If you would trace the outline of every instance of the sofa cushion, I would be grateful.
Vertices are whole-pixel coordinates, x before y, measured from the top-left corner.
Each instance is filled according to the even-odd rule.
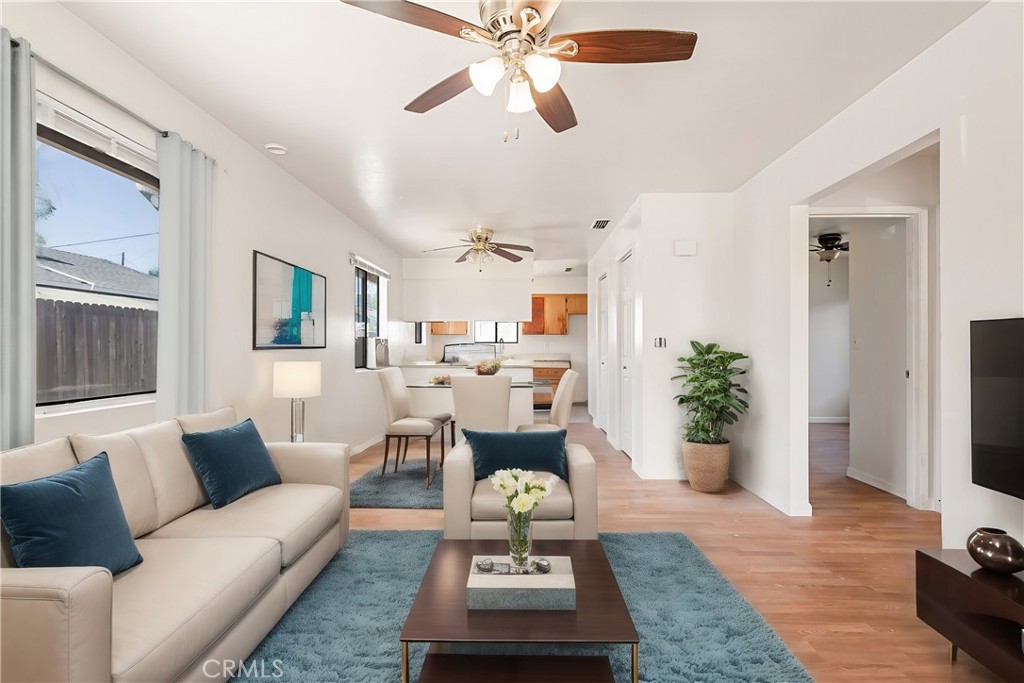
[[[69,469],[78,464],[68,439],[62,438],[3,452],[0,456],[0,484],[9,484],[36,479]],[[14,558],[10,548],[8,535],[0,523],[0,567],[15,567]]]
[[[324,532],[337,523],[340,515],[343,495],[340,490],[332,486],[312,484],[283,484],[257,490],[220,509],[214,509],[209,505],[194,511],[155,531],[146,538],[156,539],[190,537],[200,538],[241,537],[263,537],[275,539],[281,543],[281,566],[289,566],[305,552]]]
[[[471,503],[471,519],[476,520],[505,520],[507,516],[504,497],[494,489],[489,479],[483,479],[475,482]],[[559,478],[549,495],[541,501],[533,513],[533,520],[567,520],[573,518],[573,501],[568,484]],[[545,479],[553,475],[548,472],[536,472],[537,477]]]
[[[154,493],[157,512],[157,527],[162,526],[188,512],[209,502],[207,495],[198,476],[192,466],[185,447],[181,440],[182,432],[177,420],[169,420],[124,432],[133,438],[141,450],[149,472]]]
[[[128,431],[100,436],[93,436],[78,434],[69,437],[79,462],[84,462],[102,452],[107,453],[117,491],[133,536],[137,538],[157,528],[157,513],[156,500],[148,469],[140,447]]]
[[[113,681],[172,681],[239,619],[280,574],[280,545],[271,539],[249,538],[225,538],[221,539],[139,539],[138,544],[146,560],[143,564],[114,578],[111,668]]]
[[[186,446],[191,461],[202,481],[214,509],[221,508],[249,493],[268,486],[281,484],[281,478],[263,441],[251,418],[233,426],[210,431],[183,434],[182,439]]]
[[[523,470],[552,472],[563,480],[568,480],[568,468],[565,447],[566,430],[523,432],[493,432],[462,429],[473,452],[475,476],[477,480],[485,479],[498,470],[519,468]]]
[[[238,423],[235,411],[232,407],[227,407],[204,413],[181,415],[176,418],[183,433],[204,432],[229,427]]]
[[[0,485],[0,517],[11,540],[11,548],[18,567],[46,567],[95,566],[104,567],[116,574],[139,564],[142,560],[131,534],[112,476],[108,455],[101,454],[71,469],[42,478],[8,485]]]

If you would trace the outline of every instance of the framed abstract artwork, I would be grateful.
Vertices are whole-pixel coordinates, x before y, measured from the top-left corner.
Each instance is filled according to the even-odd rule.
[[[326,277],[269,255],[258,251],[253,251],[253,349],[326,348]]]

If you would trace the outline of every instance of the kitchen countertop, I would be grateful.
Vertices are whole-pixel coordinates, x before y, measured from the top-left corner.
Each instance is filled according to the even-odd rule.
[[[433,367],[441,369],[448,368],[470,368],[475,367],[476,363],[445,363],[433,361],[419,361],[421,362],[403,363],[396,366],[402,368],[429,368]],[[533,361],[502,361],[502,368],[534,368]]]

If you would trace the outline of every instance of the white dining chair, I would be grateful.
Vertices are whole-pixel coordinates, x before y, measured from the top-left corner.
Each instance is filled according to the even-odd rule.
[[[511,384],[511,375],[469,375],[463,376],[455,375],[451,377],[455,411],[460,428],[478,431],[509,431],[509,415]]]
[[[520,432],[535,431],[552,431],[562,429],[567,429],[569,422],[572,406],[575,386],[581,373],[570,369],[565,372],[560,380],[551,404],[549,423],[531,423],[518,426],[516,431]]]
[[[440,467],[444,467],[445,446],[444,425],[452,421],[452,415],[448,413],[419,416],[411,414],[411,397],[400,369],[396,367],[388,367],[378,371],[384,397],[388,424],[385,430],[385,449],[381,477],[386,472],[391,440],[396,438],[395,472],[397,472],[400,460],[404,461],[411,438],[424,438],[426,446],[426,487],[430,487],[431,479],[430,457],[431,453],[431,442],[434,434],[441,431],[441,450]],[[452,434],[453,446],[455,436],[453,428]]]

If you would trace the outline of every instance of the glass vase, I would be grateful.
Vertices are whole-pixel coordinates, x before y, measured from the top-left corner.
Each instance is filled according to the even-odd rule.
[[[509,511],[507,520],[510,560],[512,567],[522,572],[528,571],[532,540],[532,511],[523,513]]]

